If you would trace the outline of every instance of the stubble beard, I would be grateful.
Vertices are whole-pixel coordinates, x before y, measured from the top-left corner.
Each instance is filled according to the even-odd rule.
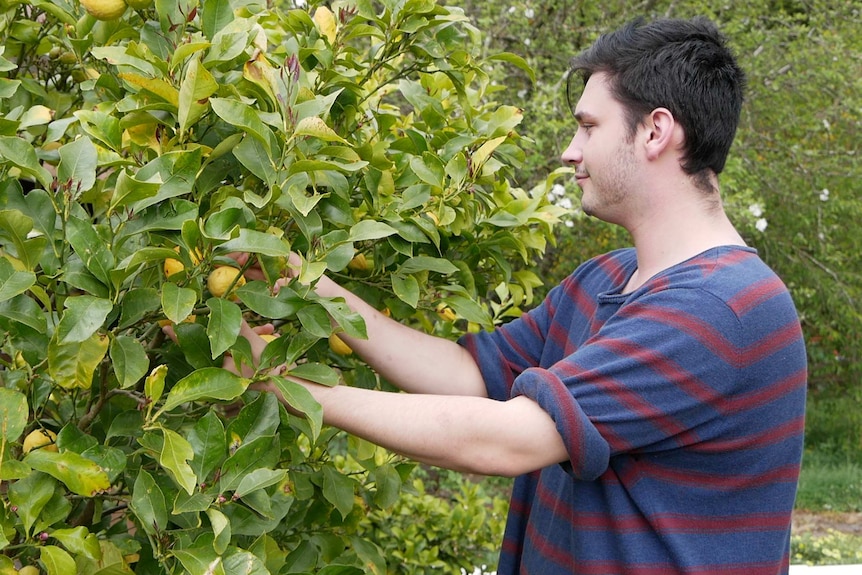
[[[588,170],[589,176],[586,182],[587,186],[583,190],[581,210],[586,214],[613,223],[618,223],[618,215],[630,197],[632,188],[635,184],[635,160],[631,142],[622,142],[613,154],[613,158],[601,169],[596,174]]]

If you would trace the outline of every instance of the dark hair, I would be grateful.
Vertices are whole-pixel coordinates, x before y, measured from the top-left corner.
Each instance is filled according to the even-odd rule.
[[[724,37],[711,21],[702,16],[690,20],[662,19],[647,23],[640,19],[633,21],[617,31],[601,36],[591,47],[572,59],[567,96],[572,107],[572,77],[581,77],[585,84],[593,73],[606,73],[612,94],[625,108],[631,136],[649,112],[660,107],[668,109],[683,128],[685,135],[682,169],[691,176],[709,168],[717,174],[723,170],[739,121],[746,79]]]

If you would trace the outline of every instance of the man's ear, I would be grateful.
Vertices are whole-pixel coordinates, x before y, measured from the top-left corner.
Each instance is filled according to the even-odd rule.
[[[682,127],[678,125],[670,111],[665,108],[655,108],[645,120],[645,129],[646,133],[645,148],[648,159],[653,160],[657,159],[665,152],[681,148],[684,138]]]

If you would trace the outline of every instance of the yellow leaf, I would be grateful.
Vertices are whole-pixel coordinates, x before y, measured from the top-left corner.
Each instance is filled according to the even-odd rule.
[[[320,33],[328,39],[330,45],[334,45],[336,38],[336,20],[334,14],[325,6],[319,6],[312,17]]]
[[[294,136],[309,136],[318,138],[327,141],[335,141],[347,144],[348,142],[342,138],[320,118],[312,116],[301,119],[295,129]]]
[[[120,73],[119,77],[127,82],[150,92],[173,105],[177,106],[179,102],[179,94],[176,88],[164,80],[153,78],[148,78],[137,74],[127,73]]]

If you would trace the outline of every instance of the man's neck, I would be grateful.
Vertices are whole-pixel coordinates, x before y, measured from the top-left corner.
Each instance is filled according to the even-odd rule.
[[[637,223],[629,228],[637,252],[638,268],[624,289],[624,294],[638,288],[656,274],[712,248],[729,245],[745,245],[744,241],[727,217],[718,199],[711,206],[699,198],[692,203],[676,202],[671,206],[658,206],[638,219]]]

